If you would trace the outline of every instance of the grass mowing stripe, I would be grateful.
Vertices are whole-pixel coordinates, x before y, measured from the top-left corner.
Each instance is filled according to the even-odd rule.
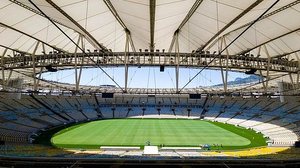
[[[223,128],[236,134],[245,138],[249,139],[252,142],[248,145],[244,147],[247,148],[249,148],[254,146],[256,147],[263,146],[267,145],[266,140],[261,133],[257,133],[254,131],[250,129],[247,129],[242,127],[238,127],[233,125],[221,123],[215,122],[209,122],[211,123],[218,126]],[[239,149],[241,148],[235,146],[234,148]]]
[[[111,120],[102,120],[88,123],[78,127],[74,127],[74,129],[64,130],[52,137],[53,144],[59,147],[68,148],[99,148],[99,146],[144,146],[146,141],[150,141],[152,145],[159,145],[163,144],[166,146],[197,146],[200,144],[222,144],[224,149],[237,149],[249,147],[262,146],[266,145],[264,138],[260,135],[255,133],[254,131],[240,128],[227,124],[204,121],[197,120],[153,119],[113,119]]]

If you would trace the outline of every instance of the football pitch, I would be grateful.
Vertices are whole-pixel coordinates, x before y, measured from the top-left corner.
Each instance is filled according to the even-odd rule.
[[[265,140],[261,134],[258,134],[251,130],[246,129],[227,124],[220,123],[200,120],[192,120],[160,119],[112,119],[108,120],[102,120],[76,125],[62,130],[55,134],[51,139],[52,145],[63,148],[98,148],[101,146],[145,146],[149,141],[151,145],[178,146],[197,146],[207,144],[214,146],[218,145],[225,149],[239,149],[266,145]]]

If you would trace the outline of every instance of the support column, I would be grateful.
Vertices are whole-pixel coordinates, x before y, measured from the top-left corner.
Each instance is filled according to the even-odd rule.
[[[78,88],[79,90],[79,85],[81,80],[82,72],[82,66],[81,66],[80,66],[78,78],[77,77]],[[81,43],[81,47],[84,51],[85,49],[84,39],[82,35],[80,36],[81,38],[80,39]],[[83,65],[84,61],[84,58],[81,58],[81,65]]]
[[[267,89],[265,82],[265,81],[263,78],[261,82],[262,83],[264,91],[268,90]],[[258,51],[257,55],[260,55],[261,51],[261,45],[258,49]],[[262,66],[261,62],[259,65],[259,61],[257,64],[260,69],[262,69],[263,64]],[[262,70],[259,70],[260,76],[263,77]]]
[[[2,77],[2,86],[4,90],[5,88],[6,83],[5,80],[5,70],[4,72],[5,68],[4,63],[4,58],[7,51],[7,49],[5,49],[1,57],[1,63]]]
[[[295,90],[295,86],[293,78],[291,73],[289,73],[289,77],[292,85],[293,90]]]
[[[39,75],[37,80],[37,84],[38,86],[41,78],[42,72],[44,68],[45,67],[41,67],[40,70]]]
[[[296,81],[297,89],[300,88],[300,80],[299,82],[300,78],[300,59],[298,54],[296,53],[295,53],[297,61],[298,61],[298,66],[297,77]]]
[[[36,64],[35,59],[36,61],[35,56],[36,52],[40,43],[39,40],[36,45],[32,54],[33,69],[33,73],[34,87],[34,91],[37,91],[38,88],[37,83],[37,79],[35,75],[36,75]]]
[[[178,35],[178,31],[176,34],[175,45],[175,50],[176,56],[175,60],[176,66],[175,72],[176,76],[176,93],[179,93],[179,59],[180,61],[179,56],[180,58],[179,49]]]
[[[79,73],[77,80],[78,88],[79,90],[79,85],[81,80],[82,72],[82,66],[80,66]],[[82,63],[80,64],[83,64],[83,57],[82,59]]]
[[[38,86],[41,78],[41,76],[43,72],[44,67],[41,67],[40,70],[39,75],[37,80],[37,84]],[[43,53],[46,53],[45,46],[45,44],[42,44]],[[44,65],[45,64],[45,60],[43,60]]]
[[[77,79],[79,78],[78,75],[77,62],[78,64],[77,52],[81,37],[81,35],[79,35],[78,39],[76,44],[77,44],[75,48],[75,53],[74,57],[75,61],[75,91],[78,92],[79,90],[79,85],[80,81]]]
[[[221,72],[222,83],[223,81],[224,92],[227,92],[225,91],[226,89],[225,84],[225,80],[223,71],[222,62],[221,55],[220,55],[219,59],[219,63]],[[224,41],[224,36],[222,36],[221,43],[221,47],[220,48],[221,50],[217,52],[220,52],[222,49]]]
[[[125,88],[124,92],[127,93],[128,85],[128,55],[127,55],[129,51],[129,44],[130,36],[128,32],[126,32],[126,36],[125,51],[125,62],[124,67],[125,65]]]
[[[265,92],[267,92],[269,79],[270,64],[270,62],[271,58],[266,46],[267,45],[264,45],[264,49],[266,53],[268,59],[267,66],[267,73],[266,77],[267,79],[265,85]]]
[[[226,50],[226,59],[227,57],[226,62],[226,66],[225,79],[224,88],[225,94],[228,90],[228,84],[227,86],[228,82],[228,65],[229,53],[227,49]]]
[[[264,79],[262,79],[262,82],[261,82],[265,91],[267,90],[266,85]],[[259,70],[260,75],[262,78],[263,75],[261,70]],[[267,80],[268,80],[268,79],[267,78]]]
[[[222,63],[222,58],[220,58],[221,72],[224,89],[225,94],[227,91],[228,74],[228,66],[229,52],[227,48],[226,49],[226,67],[225,72],[225,76],[224,78],[224,73]],[[222,38],[221,47],[222,50],[223,43],[225,47],[226,46],[227,46],[225,39],[225,37]]]
[[[300,84],[299,80],[300,74],[300,70],[298,70],[297,75],[296,83],[297,85],[297,89],[300,88]],[[300,68],[300,67],[299,66],[299,68]]]
[[[137,52],[136,51],[132,38],[129,30],[128,31],[128,36],[131,48],[133,52]]]
[[[13,70],[10,70],[8,76],[6,80],[6,83],[4,84],[7,84],[7,80],[8,82],[11,78]]]
[[[220,56],[219,59],[219,63],[221,71],[221,76],[223,84],[224,90],[225,93],[227,89],[226,88],[225,83],[227,83],[225,80],[223,68],[222,64],[222,60]]]

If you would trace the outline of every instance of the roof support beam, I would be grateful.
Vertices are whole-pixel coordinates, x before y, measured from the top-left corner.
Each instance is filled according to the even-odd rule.
[[[7,49],[5,49],[1,56],[1,63],[2,77],[2,85],[4,89],[5,83],[5,74],[4,69],[5,71],[4,61],[4,57],[7,51]]]
[[[76,21],[63,10],[60,7],[50,0],[46,0],[49,4],[63,15],[69,20],[78,28],[85,34],[82,35],[84,35],[86,39],[98,49],[100,49],[105,52],[106,51],[108,51],[107,48],[100,44],[89,32],[85,29]]]
[[[153,52],[155,47],[154,39],[155,21],[155,12],[156,4],[156,0],[149,0],[150,16],[150,47],[149,47],[151,52]]]
[[[6,49],[8,49],[15,52],[19,53],[23,53],[27,55],[31,55],[32,54],[25,51],[23,51],[16,49],[14,49],[10,47],[6,46],[0,44],[0,47],[2,47]]]
[[[187,14],[179,26],[174,33],[172,41],[169,48],[168,52],[172,52],[173,46],[174,48],[175,40],[177,35],[175,34],[179,33],[179,32],[186,23],[192,16],[194,13],[198,8],[203,1],[204,0],[196,0],[192,7]]]
[[[208,45],[217,37],[222,33],[229,27],[233,24],[238,20],[241,18],[255,7],[260,4],[263,0],[258,0],[252,4],[246,9],[232,20],[220,30],[212,37],[207,41],[204,45],[197,49],[197,51],[201,51],[202,50]]]
[[[24,8],[30,11],[43,17],[45,17],[42,13],[35,9],[30,7],[30,6],[27,5],[22,3],[23,2],[19,2],[18,0],[8,0],[11,2],[17,4],[15,5],[19,5],[19,6]],[[51,20],[64,26],[69,28],[69,27],[60,22],[59,21],[52,18]]]
[[[196,0],[192,7],[183,20],[177,29],[179,32],[182,28],[190,18],[191,18],[195,11],[196,11],[203,1],[204,0]]]
[[[54,49],[55,50],[63,52],[67,52],[63,50],[64,49],[58,48],[47,43],[37,38],[22,31],[10,26],[5,24],[1,22],[0,21],[0,26],[5,27],[9,29],[13,30],[17,32],[27,36],[37,41],[50,47]]]
[[[127,34],[126,33],[126,38],[128,34],[129,36],[129,40],[131,47],[134,52],[136,52],[136,49],[135,49],[133,41],[131,35],[130,31],[125,24],[112,4],[110,0],[103,0],[106,5],[114,16],[119,23],[123,28]]]
[[[41,12],[50,22],[66,36],[74,45],[80,49],[83,54],[87,56],[92,63],[97,67],[110,79],[123,91],[124,91],[121,87],[107,72],[94,60],[88,55],[82,47],[81,47],[70,37],[50,18],[34,3],[33,4],[32,0],[28,0],[31,4]],[[106,51],[105,53],[107,53]]]
[[[296,29],[291,31],[283,34],[274,38],[271,39],[252,48],[246,50],[239,53],[240,54],[244,54],[250,52],[252,50],[264,45],[268,43],[276,40],[283,37],[296,32],[299,31],[300,31],[300,28],[298,28]]]
[[[279,55],[274,56],[271,58],[281,58],[285,56],[299,52],[300,52],[300,48],[299,50],[297,50],[290,52]]]
[[[300,3],[300,1],[298,0],[297,0],[293,2],[280,8],[273,11],[261,17],[258,21],[260,21],[274,15],[291,7]],[[233,32],[246,27],[252,24],[254,24],[252,23],[256,21],[252,21],[250,22],[249,22],[229,32],[223,35],[224,36],[226,36]],[[219,41],[221,37],[220,37],[214,41],[208,48],[210,48],[216,43],[218,42],[216,41]]]
[[[195,75],[185,84],[179,92],[182,90],[188,85],[205,69],[219,56],[225,51],[239,38],[252,26],[258,21],[259,21],[261,17],[262,17],[271,9],[281,0],[276,0],[273,4],[264,11],[260,16],[245,29],[234,39],[226,46],[220,51],[219,50],[219,54],[215,55],[213,59],[210,60],[210,62],[208,62],[206,66],[205,66]]]

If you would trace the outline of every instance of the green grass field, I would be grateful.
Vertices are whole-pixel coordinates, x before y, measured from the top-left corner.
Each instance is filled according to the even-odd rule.
[[[253,131],[227,124],[206,121],[194,120],[157,119],[113,119],[109,120],[101,120],[77,125],[61,130],[52,137],[51,141],[54,146],[65,148],[82,148],[86,149],[91,148],[98,148],[101,146],[145,146],[147,141],[151,141],[151,145],[159,145],[164,144],[164,146],[199,146],[199,144],[209,144],[213,146],[213,144],[222,144],[223,148],[221,149],[239,149],[266,145],[265,140],[261,134],[258,134]]]

